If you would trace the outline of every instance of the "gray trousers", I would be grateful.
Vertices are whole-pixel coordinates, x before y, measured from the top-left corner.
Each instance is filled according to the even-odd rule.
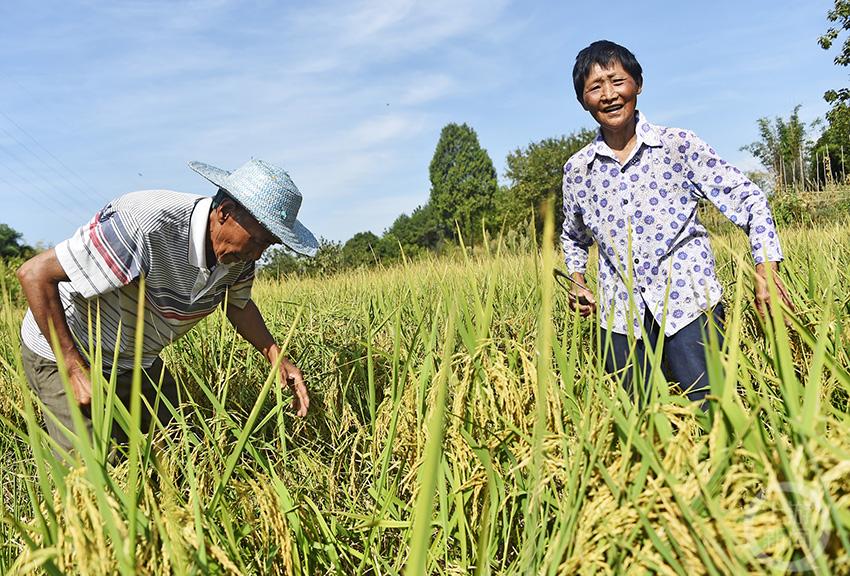
[[[57,419],[51,418],[49,414],[44,414],[44,421],[47,432],[64,451],[72,452],[73,444],[69,434],[73,435],[75,430],[68,401],[75,402],[74,398],[67,395],[56,363],[37,354],[22,343],[21,349],[25,374],[30,386],[43,403],[45,410],[49,410]],[[161,380],[160,393],[176,408],[178,404],[177,385],[172,375],[165,367],[162,359],[158,358],[149,368],[143,371],[141,389],[142,395],[152,407],[156,406],[156,417],[164,426],[173,419],[171,412],[161,399],[157,405],[157,386]],[[115,394],[129,410],[132,380],[132,370],[117,374]],[[152,423],[152,415],[143,400],[141,414],[141,430],[147,433]],[[125,432],[118,423],[114,422],[112,428],[112,438],[119,444],[125,443],[127,438]],[[80,407],[83,419],[90,439],[92,432],[91,406]],[[109,380],[108,372],[104,377]]]

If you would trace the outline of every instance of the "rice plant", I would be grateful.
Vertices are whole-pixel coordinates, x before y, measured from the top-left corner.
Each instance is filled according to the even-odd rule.
[[[304,373],[312,393],[310,415],[297,421],[265,361],[234,333],[221,313],[213,315],[165,352],[165,361],[183,387],[173,424],[148,434],[138,430],[140,405],[116,403],[107,378],[95,379],[95,436],[78,439],[73,464],[57,459],[40,425],[41,411],[22,374],[17,333],[26,306],[9,283],[9,270],[0,270],[0,386],[0,441],[3,506],[0,528],[0,572],[62,574],[622,574],[850,573],[850,427],[848,423],[850,306],[850,242],[844,223],[822,228],[783,230],[786,261],[782,273],[794,299],[795,313],[777,308],[762,322],[751,307],[751,267],[745,238],[736,233],[713,239],[726,300],[727,328],[725,345],[709,344],[711,407],[706,414],[657,380],[644,407],[636,408],[601,364],[599,319],[575,317],[551,275],[560,257],[550,249],[528,255],[508,253],[493,241],[491,251],[454,259],[428,259],[383,269],[277,283],[259,279],[253,293],[271,327]],[[125,457],[114,459],[107,432],[113,419],[130,432]],[[102,353],[89,351],[97,365]]]

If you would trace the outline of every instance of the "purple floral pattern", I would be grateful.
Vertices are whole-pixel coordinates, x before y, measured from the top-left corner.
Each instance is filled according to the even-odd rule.
[[[569,159],[564,168],[563,189],[565,217],[562,236],[566,266],[569,272],[585,272],[589,247],[595,242],[599,249],[598,298],[603,325],[610,320],[612,331],[624,334],[628,332],[630,298],[627,286],[632,285],[634,312],[631,317],[633,335],[639,337],[647,309],[659,323],[664,319],[665,335],[672,335],[717,303],[721,296],[721,288],[715,274],[715,263],[707,231],[699,221],[696,210],[699,199],[709,200],[728,218],[748,234],[755,263],[782,260],[782,252],[765,194],[739,170],[720,158],[714,150],[690,131],[652,125],[637,111],[637,144],[622,166],[601,135]]]

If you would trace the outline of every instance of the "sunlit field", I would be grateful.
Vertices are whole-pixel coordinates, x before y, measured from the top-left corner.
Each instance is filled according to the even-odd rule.
[[[20,366],[18,329],[25,307],[9,270],[4,270],[0,327],[0,442],[3,507],[0,528],[0,572],[62,574],[621,574],[850,573],[850,355],[850,238],[845,223],[815,229],[786,229],[781,232],[787,260],[781,273],[797,309],[785,324],[777,307],[770,322],[761,322],[752,307],[752,265],[745,236],[738,232],[713,239],[728,312],[725,347],[709,346],[712,408],[705,414],[658,380],[644,409],[636,409],[600,365],[598,320],[573,318],[550,270],[561,263],[557,253],[517,254],[498,248],[382,269],[307,280],[257,281],[254,300],[305,375],[313,397],[305,420],[293,418],[289,393],[278,388],[264,360],[237,336],[218,312],[165,352],[166,363],[185,387],[183,403],[172,426],[149,436],[131,432],[126,458],[112,458],[102,433],[77,445],[80,465],[69,470],[53,457]],[[94,402],[95,429],[107,431],[109,418],[133,422],[140,406],[114,407],[103,381]]]

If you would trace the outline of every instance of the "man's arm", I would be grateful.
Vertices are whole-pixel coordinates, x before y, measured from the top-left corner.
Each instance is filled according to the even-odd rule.
[[[91,384],[88,374],[88,365],[75,344],[62,307],[58,283],[70,280],[56,256],[53,248],[37,255],[24,263],[17,271],[17,276],[36,322],[42,334],[50,341],[51,325],[56,333],[57,342],[53,342],[53,348],[61,353],[67,367],[73,392],[78,403],[83,406],[91,403]]]
[[[277,358],[282,352],[269,331],[259,310],[253,301],[249,300],[243,309],[229,303],[226,312],[227,318],[236,329],[238,334],[255,347],[273,365],[277,362]],[[293,407],[300,418],[306,416],[309,405],[309,397],[301,371],[285,356],[280,360],[279,371],[281,378],[294,392]]]

